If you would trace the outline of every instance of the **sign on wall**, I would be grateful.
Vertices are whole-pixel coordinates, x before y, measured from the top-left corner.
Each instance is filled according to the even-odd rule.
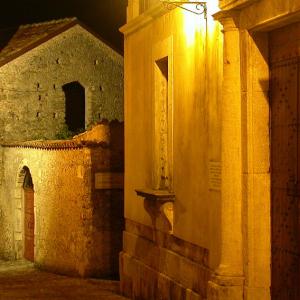
[[[221,189],[221,162],[217,161],[210,161],[209,164],[209,189],[211,190],[220,191]]]
[[[95,173],[95,188],[98,189],[123,189],[124,185],[124,173],[110,172],[98,172],[100,173]]]

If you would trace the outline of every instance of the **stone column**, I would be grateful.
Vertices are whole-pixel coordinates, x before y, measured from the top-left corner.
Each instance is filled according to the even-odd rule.
[[[243,300],[243,284],[244,280],[243,275],[242,206],[242,125],[241,112],[242,114],[241,91],[240,42],[240,33],[237,27],[238,13],[229,13],[225,11],[216,14],[214,17],[222,23],[224,30],[224,58],[223,81],[221,105],[221,113],[222,165],[221,208],[221,236],[220,263],[209,283],[208,294],[208,300]]]

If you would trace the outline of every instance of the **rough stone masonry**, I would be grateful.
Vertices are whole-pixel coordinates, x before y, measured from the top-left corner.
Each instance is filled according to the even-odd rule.
[[[21,26],[13,35],[8,37],[7,45],[0,51],[0,141],[21,141],[37,139],[52,139],[65,130],[66,100],[63,88],[65,84],[78,83],[84,90],[85,104],[84,129],[94,122],[104,119],[123,121],[123,57],[111,48],[76,19],[64,19],[60,20]]]

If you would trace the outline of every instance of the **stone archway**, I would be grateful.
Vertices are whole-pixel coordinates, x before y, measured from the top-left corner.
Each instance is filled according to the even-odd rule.
[[[15,240],[15,248],[16,258],[20,259],[24,258],[30,261],[34,261],[34,229],[35,225],[34,200],[34,193],[32,177],[29,169],[27,166],[23,166],[21,170],[19,171],[16,182],[15,199],[15,228],[14,232]]]
[[[24,217],[24,228],[23,232],[24,240],[24,258],[30,261],[34,261],[34,234],[35,230],[34,226],[35,222],[34,211],[34,191],[32,179],[29,169],[26,166],[22,169],[25,170],[25,174],[23,183],[24,207],[23,213]]]

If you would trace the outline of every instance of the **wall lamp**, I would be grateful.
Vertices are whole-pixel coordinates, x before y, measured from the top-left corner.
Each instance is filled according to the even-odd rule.
[[[169,9],[171,9],[175,7],[179,7],[185,10],[193,13],[199,15],[203,15],[206,20],[207,16],[207,4],[206,2],[198,1],[179,1],[181,0],[175,1],[161,0],[162,3]],[[189,8],[189,6],[193,6],[193,9]]]

